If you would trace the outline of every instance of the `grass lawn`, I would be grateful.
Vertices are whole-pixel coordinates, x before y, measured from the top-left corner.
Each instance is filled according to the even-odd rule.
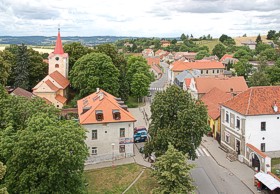
[[[272,169],[272,173],[276,175],[277,175],[276,172],[277,169],[280,170],[280,158],[272,158],[271,161]],[[280,177],[279,174],[278,177]]]
[[[213,39],[211,40],[206,40],[194,41],[197,45],[202,46],[206,46],[208,47],[210,52],[212,52],[212,51],[216,44],[217,46],[217,44],[221,42],[217,39]]]
[[[90,170],[91,171],[85,171],[85,176],[87,181],[89,185],[87,187],[88,193],[93,194],[105,194],[122,193],[134,180],[138,176],[142,170],[142,167],[136,164],[128,164],[126,165],[117,166],[114,168],[110,167],[106,168]],[[144,173],[138,181],[127,193],[133,194],[136,193],[150,193],[156,182],[150,175],[150,169],[146,169]]]
[[[134,97],[131,97],[130,95],[129,99],[124,103],[129,107],[127,108],[137,108],[139,106],[144,106],[144,103],[140,101],[139,105],[138,103],[138,99]]]

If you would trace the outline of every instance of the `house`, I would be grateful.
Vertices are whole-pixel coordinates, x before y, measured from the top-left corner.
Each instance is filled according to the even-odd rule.
[[[145,57],[153,57],[154,55],[154,51],[151,49],[144,49],[142,52],[142,56]]]
[[[178,60],[183,61],[194,62],[195,60],[195,56],[196,58],[197,53],[193,52],[176,52],[174,56],[174,60],[176,61]]]
[[[245,80],[243,76],[240,76],[236,77],[203,77],[191,78],[189,90],[188,90],[191,94],[194,99],[200,99],[208,92],[215,87],[221,90],[221,91],[235,95],[247,90],[249,88],[248,87]]]
[[[190,79],[196,77],[198,77],[200,75],[200,71],[195,71],[191,72],[187,70],[185,70],[179,74],[175,77],[174,84],[183,89],[183,87],[185,79]]]
[[[163,73],[160,66],[160,58],[158,57],[148,57],[146,58],[147,62],[147,63],[150,67],[150,71],[153,72],[154,76],[155,74],[156,79],[160,78],[161,77]]]
[[[67,99],[67,89],[70,83],[68,79],[68,68],[69,70],[68,63],[69,59],[68,54],[64,52],[60,35],[60,30],[58,30],[58,34],[55,47],[54,52],[50,53],[48,57],[49,67],[48,71],[48,75],[33,88],[33,94],[40,97],[46,101],[61,109],[66,103]]]
[[[239,60],[235,58],[233,58],[233,55],[225,54],[220,60],[224,65],[227,69],[228,64],[229,65],[230,64],[234,64],[238,62]]]
[[[201,60],[206,60],[215,61],[219,61],[219,58],[215,55],[213,56],[205,57]]]
[[[199,70],[200,72],[200,76],[211,76],[209,77],[219,76],[223,75],[223,72],[225,68],[221,62],[215,61],[202,61],[190,62],[180,61],[176,61],[172,63],[169,68],[168,77],[170,83],[173,84],[174,82],[175,77],[180,73],[185,70],[193,71],[194,70]]]
[[[246,42],[242,42],[240,43],[244,46],[248,46],[251,50],[255,50],[257,43],[253,41],[250,40]]]
[[[174,61],[174,54],[170,52],[167,52],[167,53],[163,55],[162,60],[165,62],[170,64],[171,63]]]
[[[222,146],[234,155],[242,162],[260,171],[266,172],[271,171],[271,156],[280,154],[280,143],[279,139],[280,121],[280,112],[279,108],[280,104],[280,86],[263,86],[261,87],[252,87],[236,96],[230,100],[221,105],[221,146]]]
[[[14,96],[19,96],[24,97],[28,99],[32,99],[36,97],[37,96],[32,93],[19,87],[17,87],[17,88],[13,90],[10,94]]]
[[[168,54],[168,51],[165,51],[160,49],[155,52],[155,56],[160,57],[160,59],[161,59]]]
[[[231,93],[228,93],[219,89],[216,87],[213,88],[203,96],[202,95],[201,101],[207,106],[208,116],[208,125],[210,126],[211,130],[211,134],[219,143],[220,141],[221,134],[220,125],[220,104],[227,101],[233,97]]]
[[[164,40],[159,41],[161,42],[161,47],[167,47],[171,45],[170,41]]]
[[[89,156],[86,162],[87,164],[118,159],[123,158],[130,157],[134,155],[133,145],[134,125],[136,120],[132,114],[127,110],[127,107],[121,99],[117,98],[110,94],[98,88],[96,92],[82,99],[78,100],[77,104],[78,108],[79,122],[86,130],[86,138],[85,142],[89,150]]]
[[[125,45],[123,46],[128,47],[133,47],[133,44],[128,42],[127,42],[123,44]]]

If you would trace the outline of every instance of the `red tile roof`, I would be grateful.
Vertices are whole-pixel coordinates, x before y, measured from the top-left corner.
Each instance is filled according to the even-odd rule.
[[[58,36],[57,37],[55,49],[53,53],[56,54],[64,54],[64,52],[61,39],[60,35],[60,31],[58,31]]]
[[[159,65],[160,63],[160,58],[156,57],[147,57],[146,59],[149,66],[152,66],[154,64]]]
[[[119,103],[116,100],[114,96],[102,90],[98,91],[100,92],[96,92],[82,99],[77,102],[78,106],[78,110],[79,118],[81,124],[87,124],[106,123],[129,122],[133,122],[136,121],[136,120],[131,113],[123,109]],[[98,110],[102,110],[103,114],[103,120],[101,121],[97,121],[96,119],[96,115],[95,111],[97,111]],[[121,116],[120,120],[114,120],[112,112],[114,110],[119,110]],[[83,112],[84,107],[90,109],[84,113]]]
[[[243,76],[239,76],[237,77],[217,77],[219,78],[213,77],[200,77],[194,78],[195,80],[197,90],[199,94],[204,94],[211,90],[212,88],[216,87],[221,90],[225,92],[230,93],[228,92],[240,93],[247,90],[249,88],[248,87],[245,80]]]
[[[205,103],[206,107],[207,105],[208,114],[212,119],[216,120],[220,115],[220,104],[227,101],[232,98],[232,94],[224,92],[219,89],[215,87],[213,88],[200,99]]]
[[[70,83],[69,80],[66,78],[61,74],[57,71],[55,71],[49,75],[52,79],[53,78],[64,90]]]
[[[258,154],[263,158],[266,158],[267,156],[265,153],[258,149],[254,146],[252,144],[246,143],[246,146],[250,148],[252,150]]]
[[[173,71],[180,71],[196,69],[223,69],[225,68],[223,64],[220,62],[214,61],[196,62],[188,62],[180,61],[176,61],[171,65],[173,65],[172,70]]]
[[[34,94],[19,87],[18,87],[14,90],[13,90],[12,94],[14,94],[16,96],[21,96],[26,98],[31,99],[34,97],[36,97],[36,95],[34,95]]]
[[[67,101],[67,99],[59,94],[57,94],[55,98],[55,99],[63,104]]]
[[[233,55],[226,54],[219,60],[222,61],[227,58],[233,58]]]
[[[252,87],[245,91],[246,92],[241,93],[231,100],[224,103],[222,105],[231,109],[243,115],[269,115],[280,114],[280,86],[263,86],[261,87]],[[275,104],[278,108],[279,109],[275,112],[273,108]]]
[[[49,86],[50,89],[54,91],[58,91],[60,89],[54,85],[50,80],[48,80],[44,82]]]

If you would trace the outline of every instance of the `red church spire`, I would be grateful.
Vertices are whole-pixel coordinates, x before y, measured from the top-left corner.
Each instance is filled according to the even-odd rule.
[[[56,54],[64,54],[64,52],[61,39],[60,34],[60,28],[58,28],[58,36],[57,37],[55,49],[53,53]]]

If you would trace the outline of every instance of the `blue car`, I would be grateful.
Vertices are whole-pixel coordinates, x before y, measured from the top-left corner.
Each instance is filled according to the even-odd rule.
[[[146,130],[142,130],[140,131],[136,131],[138,132],[134,134],[134,142],[145,142],[147,139],[148,135]]]

